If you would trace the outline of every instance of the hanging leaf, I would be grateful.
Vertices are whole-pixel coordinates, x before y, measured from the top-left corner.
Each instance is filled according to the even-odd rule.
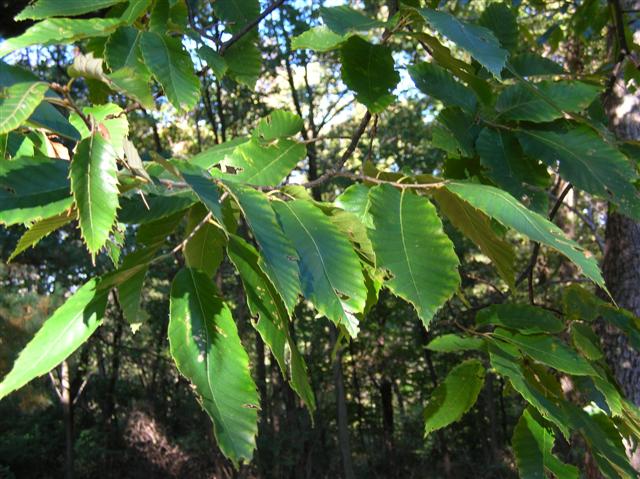
[[[554,388],[543,387],[535,382],[540,380],[540,376],[536,378],[523,368],[518,358],[506,353],[500,348],[490,345],[490,359],[491,365],[497,373],[507,378],[514,389],[546,419],[553,422],[567,440],[570,436],[569,429],[569,419],[566,414],[560,399],[554,393]],[[557,384],[557,390],[562,391]]]
[[[632,182],[639,177],[630,162],[621,152],[602,140],[594,131],[585,126],[573,128],[563,132],[530,130],[523,130],[518,133],[518,138],[527,154],[542,161],[551,167],[559,166],[559,172],[564,178],[583,190],[603,197],[618,205],[625,214],[640,220],[640,194]]]
[[[525,185],[534,185],[546,188],[549,181],[549,176],[545,167],[538,162],[524,155],[515,135],[507,131],[488,128],[484,128],[479,134],[475,145],[482,165],[488,168],[487,175],[499,186],[520,200],[523,196],[535,197],[535,193]]]
[[[539,242],[555,249],[563,254],[581,269],[584,274],[602,288],[606,288],[602,276],[595,258],[586,252],[575,242],[565,237],[564,233],[555,225],[540,215],[529,210],[505,191],[486,185],[456,182],[447,183],[446,188],[499,222],[518,231],[534,241]]]
[[[278,223],[275,212],[266,196],[262,193],[244,186],[227,183],[226,187],[236,200],[248,225],[252,232],[260,248],[261,253],[259,266],[267,275],[284,301],[287,310],[291,313],[296,305],[301,288],[297,263],[298,257],[294,248]]]
[[[163,89],[165,94],[176,109],[190,110],[194,107],[200,96],[200,82],[194,72],[193,64],[189,55],[183,48],[180,39],[152,32],[144,32],[140,41],[141,50],[144,62]]]
[[[32,380],[48,372],[68,357],[89,338],[102,322],[107,299],[106,292],[96,292],[97,280],[91,279],[71,296],[43,325],[33,338],[22,351],[10,371],[0,384],[0,399],[23,386]]]
[[[124,1],[125,0],[38,0],[30,5],[29,5],[15,17],[15,21],[32,20],[40,20],[50,17],[63,16],[65,17],[76,16],[106,8]]]
[[[223,259],[223,247],[226,242],[224,233],[220,228],[208,222],[201,226],[198,230],[188,241],[183,250],[185,259],[185,263],[187,267],[201,271],[212,277]],[[207,216],[207,208],[200,203],[191,207],[188,216],[185,234],[188,237],[194,229]]]
[[[266,117],[261,119],[258,125],[253,132],[253,137],[261,141],[270,142],[277,139],[290,137],[299,133],[304,126],[302,119],[297,115],[285,110],[275,110]]]
[[[432,27],[468,53],[498,79],[501,79],[501,72],[505,65],[508,55],[507,51],[500,47],[500,43],[490,29],[462,21],[448,13],[425,8],[417,10]]]
[[[195,203],[197,199],[191,192],[179,192],[175,194],[161,195],[146,195],[144,200],[138,195],[131,198],[120,198],[121,209],[118,215],[119,221],[129,224],[146,224],[169,217],[174,214],[185,210]]]
[[[17,83],[0,92],[0,135],[16,129],[24,123],[34,112],[43,99],[49,87],[48,83],[40,82],[35,82],[31,83]]]
[[[47,102],[42,102],[35,110],[28,120],[28,124],[37,128],[44,128],[66,138],[76,141],[80,139],[79,133],[71,126],[67,120],[54,106]],[[14,65],[9,65],[4,62],[0,61],[0,87],[7,88],[18,83],[33,83],[39,81],[38,77],[32,73]],[[57,97],[53,92],[49,91],[45,96]]]
[[[336,34],[327,27],[328,26],[322,26],[314,27],[291,39],[291,47],[293,50],[300,49],[307,49],[319,52],[326,52],[336,49],[346,40],[346,36]]]
[[[475,403],[484,383],[485,369],[480,361],[474,359],[465,361],[452,369],[443,382],[433,392],[424,412],[425,424],[425,436],[436,430],[440,429],[458,421]]]
[[[249,35],[238,41],[229,47],[224,53],[223,57],[228,68],[227,74],[237,82],[244,85],[253,90],[260,74],[262,63],[262,57],[259,49]]]
[[[140,44],[143,32],[133,27],[127,26],[123,26],[110,35],[107,40],[105,46],[105,60],[109,68],[113,71],[128,67],[140,73],[149,75],[149,72],[143,61]]]
[[[474,242],[486,256],[493,261],[498,272],[502,278],[511,288],[515,288],[515,272],[514,268],[515,258],[515,253],[512,246],[506,241],[495,233],[492,227],[490,219],[480,211],[445,189],[433,190],[433,196],[442,212],[454,226]]]
[[[526,335],[509,332],[503,329],[496,329],[493,335],[515,346],[525,354],[537,361],[548,366],[569,374],[578,375],[596,375],[596,372],[588,361],[581,357],[575,352],[559,340],[552,336],[544,335]]]
[[[442,229],[442,224],[433,205],[425,198],[419,197],[408,189],[399,190],[388,185],[382,185],[370,189],[371,212],[375,229],[370,230],[370,236],[374,249],[378,266],[388,271],[390,276],[385,282],[392,292],[409,302],[414,306],[425,327],[427,327],[438,309],[454,294],[460,283],[458,268],[459,262],[451,242]]]
[[[315,399],[310,383],[305,362],[290,334],[288,322],[289,315],[280,296],[269,279],[258,265],[261,260],[256,250],[250,245],[239,237],[231,234],[228,246],[229,257],[240,274],[247,299],[247,303],[252,315],[258,317],[255,327],[273,354],[284,376],[312,414],[316,408]],[[290,355],[290,361],[287,360],[287,351]]]
[[[335,204],[342,209],[356,216],[356,218],[366,227],[371,229],[374,225],[369,210],[371,206],[368,187],[361,183],[356,183],[345,189],[346,190],[335,199]]]
[[[71,189],[78,212],[79,223],[82,236],[92,257],[104,246],[115,222],[118,205],[118,187],[116,157],[112,148],[98,132],[78,143],[70,168]]]
[[[476,314],[476,322],[479,326],[490,325],[500,326],[514,330],[522,334],[559,333],[565,330],[565,324],[552,313],[542,308],[524,304],[496,304],[483,309]]]
[[[498,97],[495,107],[499,113],[498,118],[506,120],[520,120],[534,122],[546,122],[563,117],[565,112],[575,113],[586,109],[600,93],[600,87],[576,81],[563,81],[559,82],[543,81],[532,85],[520,83],[505,88]],[[531,90],[537,89],[539,93]]]
[[[357,36],[352,36],[341,46],[342,79],[348,87],[356,93],[356,99],[365,105],[373,113],[379,113],[396,100],[392,92],[400,80],[399,74],[394,70],[394,63],[390,48],[379,45],[374,45]]]
[[[495,36],[499,41],[502,47],[510,51],[514,51],[518,46],[518,28],[516,12],[505,3],[499,3],[495,2],[488,5],[484,10],[479,21],[480,25],[487,28],[492,31]]]
[[[350,243],[320,210],[310,202],[303,200],[295,200],[288,202],[276,202],[274,206],[286,237],[292,242],[299,256],[299,267],[303,293],[314,305],[318,311],[339,326],[343,326],[352,338],[358,334],[358,322],[355,314],[362,312],[366,303],[367,291],[358,258]]]
[[[259,186],[274,186],[281,182],[306,155],[306,149],[303,144],[287,139],[281,139],[272,144],[266,145],[261,144],[258,140],[253,139],[236,147],[225,159],[224,166],[236,169],[235,173],[221,174],[218,169],[211,172],[217,174],[230,181]]]
[[[552,60],[533,53],[523,53],[512,56],[510,60],[510,65],[512,69],[522,77],[550,76],[554,75],[558,75],[566,73],[562,67],[562,66]],[[505,77],[513,76],[507,70]]]
[[[68,175],[68,162],[39,157],[31,158],[24,157],[9,161],[0,160],[0,223],[10,225],[32,221],[57,215],[70,208],[72,204],[72,198],[70,194]]]
[[[237,148],[240,145],[250,140],[246,137],[238,137],[231,140],[218,144],[199,153],[189,159],[189,164],[208,170],[221,162]]]
[[[217,52],[210,47],[203,45],[198,50],[198,54],[207,64],[211,69],[215,75],[218,79],[222,79],[228,70],[228,66],[224,58]]]
[[[435,64],[423,62],[407,68],[414,83],[419,90],[428,95],[441,101],[446,105],[457,106],[471,113],[475,112],[477,104],[477,97],[473,91],[455,79],[453,75],[443,68]]]
[[[325,25],[332,31],[340,35],[345,35],[350,32],[367,31],[374,28],[385,26],[385,23],[371,18],[347,6],[338,6],[334,7],[320,7],[320,15]]]
[[[573,345],[579,351],[588,359],[592,361],[596,361],[603,358],[604,356],[599,346],[599,339],[598,337],[589,326],[583,323],[574,322],[572,323],[570,332]]]
[[[578,479],[579,471],[575,466],[563,463],[552,453],[555,437],[553,431],[542,424],[535,418],[536,413],[527,408],[523,413],[514,430],[512,443],[521,479],[543,479],[547,477],[545,471],[549,471],[559,478]]]
[[[484,345],[484,340],[481,338],[461,336],[454,334],[445,334],[435,338],[427,345],[427,349],[436,352],[445,353],[474,350],[481,350]]]
[[[111,18],[73,19],[62,19],[48,18],[28,28],[22,35],[5,40],[0,45],[0,58],[16,50],[36,45],[44,46],[66,44],[90,37],[108,36],[112,32],[120,25],[120,20]]]
[[[35,246],[38,242],[50,234],[73,220],[76,216],[75,212],[64,212],[57,215],[38,221],[31,226],[29,228],[21,237],[7,261],[10,262],[18,255],[24,251]]]
[[[118,158],[124,158],[124,143],[129,132],[129,126],[127,118],[121,107],[112,103],[106,103],[108,104],[85,107],[82,110],[87,117],[91,117],[102,131],[106,130],[106,139],[113,149]],[[74,112],[70,115],[69,120],[72,125],[78,130],[83,138],[87,138],[91,136],[91,132],[83,120],[78,114]]]
[[[257,412],[259,400],[255,384],[249,371],[249,359],[240,341],[235,323],[227,306],[219,299],[213,282],[206,274],[190,269],[181,269],[172,282],[169,326],[168,331],[170,351],[178,369],[193,385],[201,405],[213,421],[215,436],[221,451],[235,464],[252,458],[257,432]]]

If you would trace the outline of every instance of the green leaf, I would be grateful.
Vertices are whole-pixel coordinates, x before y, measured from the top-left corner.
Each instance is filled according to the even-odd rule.
[[[318,311],[339,326],[343,326],[352,338],[358,334],[358,321],[354,315],[363,311],[367,296],[367,291],[358,258],[350,243],[320,210],[309,201],[295,200],[288,202],[275,202],[274,206],[286,237],[292,242],[299,256],[299,267],[303,293],[314,305]]]
[[[233,34],[242,29],[246,24],[254,20],[260,13],[260,7],[259,0],[217,0],[212,6],[217,17],[225,21],[227,27]]]
[[[186,210],[197,201],[196,197],[190,192],[179,192],[175,194],[161,195],[145,195],[145,201],[138,195],[132,198],[122,198],[120,201],[121,205],[121,209],[118,216],[119,221],[129,224],[146,224],[169,217],[176,213]]]
[[[639,177],[628,159],[619,151],[600,138],[593,130],[585,126],[575,128],[562,132],[530,130],[523,130],[518,133],[518,138],[527,154],[542,161],[551,167],[559,166],[560,175],[577,187],[593,194],[599,195],[618,205],[623,212],[636,219],[640,219],[640,194],[632,182]]]
[[[490,363],[497,373],[507,378],[514,389],[546,419],[552,421],[558,428],[566,439],[570,438],[568,417],[565,413],[560,400],[555,393],[554,388],[544,387],[540,384],[541,376],[535,376],[523,368],[517,357],[508,354],[500,348],[494,346],[490,347]],[[558,384],[557,389],[561,391]]]
[[[472,359],[463,362],[452,369],[443,382],[433,392],[424,411],[425,425],[425,436],[434,431],[440,429],[458,421],[464,414],[468,412],[475,403],[484,383],[485,369],[479,360]]]
[[[183,48],[180,39],[152,32],[144,32],[140,41],[141,50],[144,62],[163,89],[165,94],[176,109],[190,110],[194,107],[200,96],[200,82],[194,72],[193,64],[189,55]]]
[[[538,162],[524,155],[516,137],[510,132],[496,129],[484,128],[479,134],[475,145],[482,165],[488,169],[487,174],[496,184],[520,200],[524,196],[535,197],[535,193],[525,185],[529,184],[543,187],[547,186],[549,176],[545,167]]]
[[[409,73],[414,83],[419,90],[428,95],[441,101],[446,105],[457,106],[471,113],[475,112],[477,105],[477,98],[475,93],[470,89],[455,79],[453,75],[443,68],[433,63],[422,62],[408,68]]]
[[[487,28],[492,31],[495,36],[499,41],[502,47],[510,51],[516,50],[518,43],[518,27],[516,13],[505,3],[492,3],[486,7],[481,16],[479,21],[480,25]]]
[[[248,225],[252,232],[261,252],[259,265],[269,278],[282,298],[288,311],[292,312],[297,302],[301,288],[297,263],[298,257],[294,248],[280,226],[271,203],[263,193],[241,185],[226,183],[225,185],[237,202]]]
[[[459,260],[453,248],[453,244],[443,231],[441,222],[434,207],[427,199],[416,195],[408,189],[399,190],[389,185],[381,185],[370,189],[371,206],[370,211],[375,228],[369,231],[376,256],[378,267],[386,270],[391,274],[385,283],[393,293],[411,303],[415,308],[426,328],[438,309],[454,294],[460,283],[458,271]]]
[[[599,346],[599,339],[590,327],[583,323],[573,322],[570,330],[572,342],[575,348],[579,351],[588,359],[592,361],[596,361],[603,358],[604,356]]]
[[[528,237],[533,241],[539,242],[555,249],[563,254],[581,269],[584,274],[602,288],[606,287],[597,263],[594,257],[587,253],[575,242],[565,237],[561,229],[540,215],[529,210],[505,191],[486,185],[456,182],[451,182],[445,187],[505,226],[512,228]]]
[[[269,142],[278,139],[291,137],[299,133],[304,126],[302,119],[297,115],[285,110],[275,110],[266,117],[261,119],[258,125],[253,131],[252,136],[260,141]]]
[[[82,110],[85,115],[92,118],[99,127],[103,126],[107,133],[107,141],[113,149],[117,157],[124,158],[124,144],[129,132],[129,126],[127,117],[123,112],[122,108],[113,103],[108,103],[103,105],[96,105],[82,108]],[[69,119],[71,123],[80,133],[83,139],[91,136],[91,132],[78,114],[74,112],[70,115]]]
[[[240,145],[247,142],[249,138],[243,137],[238,137],[233,139],[216,145],[203,151],[189,159],[189,163],[203,169],[208,170],[225,159],[229,155]]]
[[[158,33],[159,34],[164,34],[167,30],[167,24],[169,20],[169,13],[170,8],[168,0],[156,0],[149,16],[149,31]]]
[[[306,149],[304,145],[293,140],[281,139],[272,144],[266,145],[255,139],[251,139],[250,141],[240,144],[225,159],[224,165],[232,167],[237,171],[233,174],[223,174],[218,170],[212,170],[212,174],[217,174],[230,181],[258,186],[275,186],[285,179],[291,171],[306,155]]]
[[[39,157],[33,158],[22,157],[11,161],[0,160],[0,223],[10,225],[32,221],[57,215],[71,207],[73,199],[70,195],[68,175],[68,162]]]
[[[357,36],[352,36],[341,46],[342,79],[348,87],[356,93],[356,99],[363,104],[373,113],[380,113],[388,106],[395,101],[395,96],[391,93],[401,79],[394,67],[394,63],[390,48],[379,45],[374,45]]]
[[[244,85],[253,90],[260,74],[262,63],[262,57],[259,49],[249,36],[244,38],[230,46],[224,53],[223,57],[228,67],[227,74],[237,82]]]
[[[8,133],[22,125],[34,112],[43,99],[49,87],[48,83],[40,82],[31,82],[29,83],[17,83],[0,92],[0,134]]]
[[[28,6],[15,17],[15,21],[29,20],[40,20],[50,17],[65,16],[63,17],[76,16],[106,8],[124,1],[125,0],[37,0],[36,2]]]
[[[568,319],[576,320],[593,321],[598,317],[599,311],[599,307],[605,303],[594,294],[577,284],[572,284],[562,289],[562,298],[563,312]]]
[[[327,27],[328,26],[322,26],[314,27],[291,39],[291,47],[293,50],[300,49],[308,49],[319,52],[326,52],[336,49],[346,40],[346,36],[336,34]]]
[[[419,9],[417,10],[430,25],[442,35],[446,37],[458,46],[467,52],[498,79],[501,79],[501,72],[505,65],[508,55],[507,51],[501,48],[498,40],[490,29],[459,20],[449,13],[427,9]]]
[[[223,223],[223,217],[222,206],[220,200],[220,192],[217,184],[213,182],[213,178],[204,170],[198,168],[191,165],[181,165],[181,173],[184,179],[202,202],[219,222]]]
[[[129,3],[127,7],[120,17],[122,22],[128,25],[132,24],[140,17],[147,12],[148,8],[151,4],[151,0],[129,0]]]
[[[42,102],[35,110],[28,120],[29,124],[37,127],[46,129],[66,138],[76,141],[80,139],[80,135],[61,113],[52,105],[46,102]],[[4,62],[0,61],[0,87],[7,88],[17,83],[32,82],[36,82],[40,79],[32,73],[14,65],[9,65]],[[49,91],[46,96],[58,97],[53,92]]]
[[[524,304],[497,304],[481,310],[476,316],[476,322],[479,326],[490,325],[500,326],[517,331],[522,334],[557,333],[564,331],[565,327],[564,323],[560,320],[551,312],[535,306]]]
[[[81,234],[93,258],[106,242],[116,219],[118,204],[118,187],[116,157],[112,148],[109,144],[100,134],[96,133],[80,142],[77,147],[70,168],[71,189],[77,209]]]
[[[325,25],[334,32],[340,35],[345,35],[350,32],[367,31],[379,27],[384,27],[385,23],[371,18],[347,6],[338,6],[334,7],[320,7],[320,15]]]
[[[57,19],[53,18],[44,20],[27,29],[23,34],[17,37],[13,37],[0,44],[0,58],[16,50],[35,45],[47,46],[71,43],[85,38],[94,37],[107,36],[117,28],[120,24],[120,20],[111,18],[73,19]]]
[[[75,213],[64,212],[57,215],[35,222],[21,237],[7,261],[9,262],[22,252],[34,246],[42,239],[71,221],[76,217]]]
[[[481,350],[484,345],[484,340],[480,338],[456,335],[457,334],[445,334],[437,337],[428,343],[427,348],[428,349],[435,352],[445,353],[474,350]]]
[[[498,272],[502,278],[511,288],[515,288],[515,272],[514,268],[515,258],[515,253],[512,245],[495,233],[490,220],[485,214],[445,189],[438,189],[433,191],[433,196],[442,212],[457,229],[474,242],[487,257],[493,261]]]
[[[74,293],[43,325],[33,338],[22,351],[10,371],[0,384],[0,399],[23,386],[35,378],[48,372],[68,357],[86,341],[102,322],[107,299],[106,293],[96,291],[97,280],[92,279]]]
[[[189,240],[184,249],[185,262],[186,266],[193,269],[197,269],[212,277],[223,259],[223,253],[222,249],[226,241],[224,233],[221,229],[207,221]],[[190,235],[193,230],[204,218],[207,214],[207,208],[203,205],[199,203],[191,207],[188,217],[185,235]]]
[[[575,375],[597,375],[591,364],[559,340],[552,336],[544,335],[527,335],[512,333],[502,329],[496,329],[494,333],[495,336],[517,347],[524,353],[536,361],[563,372]]]
[[[140,44],[143,33],[136,28],[128,26],[123,26],[110,35],[107,40],[105,46],[105,60],[109,68],[113,71],[128,67],[140,73],[149,74],[148,70],[143,61]]]
[[[367,228],[371,228],[374,226],[373,221],[369,212],[371,205],[369,194],[369,188],[361,183],[356,183],[345,189],[345,191],[336,198],[335,203],[338,207],[356,216],[359,221]]]
[[[151,109],[155,108],[155,101],[151,93],[149,81],[150,77],[146,74],[140,74],[138,70],[134,70],[129,67],[124,67],[106,75],[111,87],[139,102],[144,108]]]
[[[519,120],[535,122],[546,122],[563,117],[565,112],[579,112],[587,108],[600,93],[600,87],[576,81],[563,81],[557,82],[543,81],[533,85],[542,94],[536,94],[530,85],[519,83],[505,88],[498,97],[495,107],[499,113],[498,118],[506,120]]]
[[[170,317],[168,330],[170,350],[178,369],[193,385],[201,405],[213,421],[215,436],[221,451],[237,465],[241,461],[251,459],[255,445],[255,437],[257,433],[257,412],[259,400],[255,385],[249,370],[249,359],[242,345],[229,308],[219,298],[213,282],[206,274],[190,269],[181,269],[175,277],[171,288]]]
[[[521,76],[526,77],[547,76],[564,74],[565,72],[562,66],[552,60],[533,53],[523,53],[518,55],[514,55],[510,60],[510,64],[512,69]],[[506,73],[505,77],[509,76],[509,72]]]
[[[307,406],[312,415],[316,407],[315,398],[310,384],[305,362],[290,334],[288,322],[289,315],[280,296],[269,279],[258,265],[261,260],[256,250],[241,238],[231,234],[228,249],[229,257],[240,274],[247,299],[247,303],[252,315],[258,317],[258,322],[254,325],[257,330],[277,361],[283,375],[289,382],[292,388]],[[291,355],[287,362],[287,353]]]
[[[222,79],[228,70],[228,66],[224,58],[217,52],[210,47],[203,45],[198,50],[198,54],[207,64],[212,70],[215,75],[218,79]]]
[[[438,124],[446,128],[455,144],[455,148],[458,153],[452,156],[472,157],[475,156],[474,146],[479,130],[479,128],[472,116],[466,112],[456,107],[447,107],[440,112],[437,118]]]
[[[122,262],[120,268],[104,277],[104,287],[110,287],[117,286],[118,290],[118,295],[124,318],[133,327],[137,324],[141,323],[141,308],[142,290],[147,272],[149,268],[150,263],[163,243],[164,242],[160,241],[149,247],[139,249],[127,255]]]
[[[563,463],[551,452],[555,441],[555,435],[552,430],[546,427],[537,420],[533,411],[527,409],[523,413],[514,430],[512,443],[521,479],[546,479],[545,469],[552,472],[557,478],[578,479],[579,471],[575,466]]]

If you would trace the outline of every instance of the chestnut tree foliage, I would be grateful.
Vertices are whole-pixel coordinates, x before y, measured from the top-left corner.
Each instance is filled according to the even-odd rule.
[[[27,225],[9,262],[61,227],[76,224],[91,259],[108,254],[113,271],[87,279],[45,323],[21,353],[0,384],[0,399],[50,371],[79,348],[101,325],[113,292],[131,324],[145,320],[140,304],[147,272],[160,261],[176,255],[182,266],[173,279],[170,293],[169,348],[177,369],[191,384],[203,411],[210,417],[220,450],[236,465],[253,460],[261,406],[250,363],[228,302],[214,281],[220,262],[229,260],[238,272],[254,325],[291,387],[313,416],[316,403],[305,360],[289,327],[300,300],[314,306],[317,321],[332,321],[339,333],[338,345],[355,342],[383,288],[412,305],[423,328],[430,328],[440,311],[454,296],[466,302],[459,271],[462,261],[442,223],[453,226],[490,260],[507,292],[476,310],[474,325],[434,338],[428,348],[435,353],[457,353],[460,359],[424,405],[424,435],[428,435],[457,421],[474,406],[488,371],[501,377],[527,405],[514,431],[511,444],[521,478],[579,478],[580,470],[554,454],[555,440],[583,443],[603,476],[610,478],[636,477],[624,445],[640,441],[640,412],[622,393],[606,362],[594,328],[597,320],[614,324],[635,348],[640,348],[640,319],[611,302],[595,253],[571,239],[553,221],[568,193],[582,192],[639,221],[638,145],[616,139],[609,131],[602,101],[612,70],[605,62],[591,74],[576,74],[542,53],[531,32],[520,26],[519,18],[546,9],[540,1],[493,3],[467,15],[453,14],[446,2],[409,0],[389,3],[376,18],[368,10],[342,6],[323,7],[290,42],[291,50],[338,62],[340,79],[356,98],[358,118],[341,151],[324,171],[312,170],[308,156],[317,138],[309,138],[298,112],[276,109],[251,126],[248,135],[229,138],[191,157],[141,159],[127,116],[168,102],[177,112],[193,110],[202,100],[202,77],[231,81],[254,88],[265,68],[258,45],[273,40],[260,29],[260,22],[283,6],[283,0],[261,6],[258,0],[215,0],[206,15],[199,10],[203,2],[179,0],[36,0],[16,17],[33,23],[23,33],[0,44],[0,225]],[[404,94],[399,85],[440,102],[430,142],[444,154],[444,168],[433,170],[389,168],[372,161],[371,154],[355,159],[354,150],[375,137],[378,120]],[[14,62],[15,53],[29,47],[77,44],[68,84],[47,83]],[[561,256],[583,282],[564,288],[561,304],[547,306],[537,301],[531,275],[540,254]],[[620,10],[585,0],[568,23],[571,31],[602,29]],[[531,242],[533,254],[522,272],[517,262],[518,249],[528,249]],[[133,251],[120,255],[125,230],[136,235]],[[74,98],[73,82],[86,82],[89,100]],[[202,25],[215,23],[219,36],[213,38]],[[630,59],[625,79],[639,78]],[[185,232],[178,244],[166,244],[175,232]],[[547,190],[554,184],[562,186],[550,200]],[[561,26],[544,33],[551,42]]]

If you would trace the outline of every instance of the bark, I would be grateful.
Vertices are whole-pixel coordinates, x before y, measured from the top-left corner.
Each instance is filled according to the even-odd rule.
[[[348,418],[346,403],[346,398],[342,366],[342,350],[337,350],[336,357],[333,366],[334,382],[335,388],[338,419],[338,428],[339,446],[343,465],[344,479],[355,479],[351,455]],[[331,324],[330,329],[331,342],[334,344],[337,339],[337,332],[335,327]]]
[[[65,479],[73,479],[74,459],[73,418],[73,400],[72,393],[68,361],[64,360],[61,365],[60,376],[60,399],[63,411],[65,434]]]
[[[610,204],[605,236],[605,251],[603,263],[603,275],[609,291],[618,305],[631,311],[636,315],[640,315],[640,224],[612,209]],[[616,34],[618,49],[617,63],[604,102],[610,123],[610,127],[620,140],[640,140],[640,94],[630,90],[624,80],[624,63],[630,53],[623,30],[625,10],[637,9],[640,4],[637,0],[629,1],[609,0],[613,13],[613,26]],[[629,346],[626,336],[607,324],[600,324],[600,332],[605,354],[617,380],[628,398],[636,404],[640,406],[640,354]],[[640,456],[637,445],[628,444],[628,451],[635,469],[640,471]],[[640,33],[637,22],[628,25],[636,37]]]
[[[610,206],[605,235],[605,251],[603,265],[603,273],[608,289],[618,305],[640,316],[640,224],[625,216],[612,210]],[[605,106],[609,119],[611,128],[620,140],[640,140],[640,94],[629,90],[625,83],[622,65],[628,49],[623,32],[619,31],[624,21],[623,11],[637,8],[640,2],[636,1],[623,2],[611,1],[617,20],[614,26],[618,32],[621,53],[611,81],[610,88],[605,98]],[[625,337],[607,325],[602,325],[602,338],[605,348],[605,353],[617,379],[627,395],[636,405],[640,405],[640,354],[630,348]],[[638,25],[631,23],[630,28],[638,29]]]

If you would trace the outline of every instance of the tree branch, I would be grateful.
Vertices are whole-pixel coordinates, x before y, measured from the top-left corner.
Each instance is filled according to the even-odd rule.
[[[273,11],[284,3],[285,0],[277,0],[264,10],[260,15],[250,22],[246,24],[243,28],[236,33],[227,41],[222,44],[218,52],[222,56],[226,50],[238,41],[255,27],[267,16]]]

